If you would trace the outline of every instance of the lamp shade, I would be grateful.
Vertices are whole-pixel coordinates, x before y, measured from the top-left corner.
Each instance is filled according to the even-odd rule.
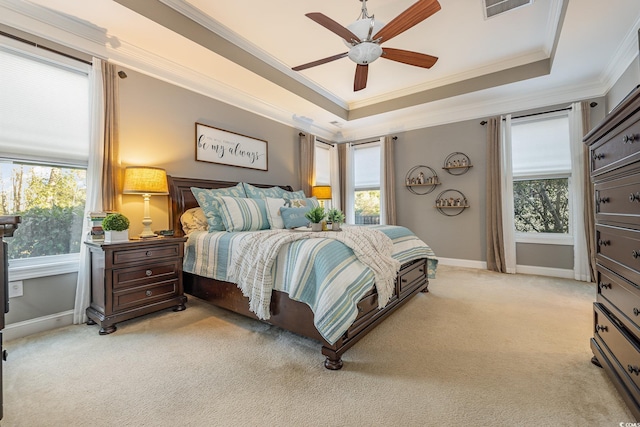
[[[168,195],[168,190],[167,177],[164,169],[151,167],[127,167],[125,171],[123,194],[139,194],[162,195]]]
[[[312,196],[316,197],[317,199],[322,200],[331,199],[332,195],[331,186],[313,186],[312,189]]]

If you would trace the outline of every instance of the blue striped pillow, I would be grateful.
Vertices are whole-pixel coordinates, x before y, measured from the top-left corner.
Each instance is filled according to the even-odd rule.
[[[227,231],[255,231],[269,228],[269,225],[265,201],[262,199],[240,198],[222,196],[217,198],[219,201],[221,218]]]

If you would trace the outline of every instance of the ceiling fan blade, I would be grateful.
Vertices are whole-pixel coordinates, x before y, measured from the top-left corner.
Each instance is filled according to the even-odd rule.
[[[348,52],[345,52],[340,54],[325,58],[308,63],[301,65],[292,68],[293,71],[299,71],[320,65],[336,60],[340,59],[344,57],[348,56]]]
[[[416,52],[398,49],[388,48],[383,48],[383,53],[381,57],[390,60],[424,68],[430,68],[437,62],[438,58],[433,56]]]
[[[411,28],[426,19],[440,10],[441,6],[437,0],[420,0],[414,4],[399,15],[381,29],[373,38],[374,40],[380,38],[382,43],[394,37]]]
[[[368,65],[363,65],[357,64],[354,82],[354,91],[358,91],[366,88],[367,81],[368,75]]]
[[[349,42],[353,40],[359,43],[360,39],[354,34],[349,30],[337,22],[332,19],[321,13],[310,13],[306,14],[306,16],[339,36]]]

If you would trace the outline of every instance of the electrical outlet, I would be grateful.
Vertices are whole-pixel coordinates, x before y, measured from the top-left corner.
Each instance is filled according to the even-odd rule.
[[[8,283],[9,298],[11,298],[23,296],[23,281],[12,281]]]

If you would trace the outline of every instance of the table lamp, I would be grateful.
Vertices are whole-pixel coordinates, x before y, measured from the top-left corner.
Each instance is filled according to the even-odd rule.
[[[325,185],[321,185],[317,186],[312,186],[312,196],[316,197],[320,201],[320,205],[324,208],[324,200],[331,200],[332,196],[331,186]]]
[[[168,186],[166,173],[164,169],[152,167],[132,167],[126,167],[125,172],[123,194],[142,194],[144,201],[144,207],[143,230],[139,237],[144,238],[148,238],[157,236],[151,229],[152,221],[150,217],[149,203],[151,195],[168,195]]]

